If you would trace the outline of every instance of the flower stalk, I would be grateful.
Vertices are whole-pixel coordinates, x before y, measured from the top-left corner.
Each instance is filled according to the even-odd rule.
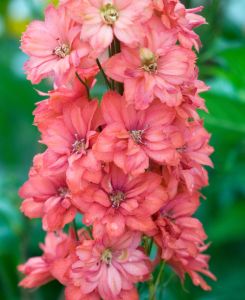
[[[86,81],[82,80],[82,79],[77,72],[75,74],[78,79],[85,88],[86,88],[88,99],[91,100],[90,91],[89,85],[88,85]]]
[[[96,59],[96,62],[103,77],[106,84],[109,89],[113,89],[111,88],[113,87],[110,81],[106,75],[100,62],[99,59]]]
[[[200,204],[200,190],[209,183],[205,166],[213,167],[210,157],[213,150],[209,144],[210,136],[203,126],[203,122],[197,113],[199,109],[206,110],[205,103],[199,94],[209,88],[199,79],[196,64],[196,54],[201,44],[195,28],[205,23],[205,19],[198,14],[203,7],[188,9],[178,0],[123,0],[99,1],[71,0],[60,1],[57,7],[49,5],[45,11],[45,21],[31,22],[21,40],[21,49],[30,57],[24,67],[29,80],[35,85],[45,78],[53,79],[53,90],[48,93],[48,99],[38,103],[34,113],[34,123],[41,133],[41,141],[46,147],[44,152],[35,156],[28,179],[20,189],[19,194],[22,199],[21,210],[28,218],[42,218],[42,226],[46,234],[45,242],[41,246],[43,255],[30,259],[18,268],[25,276],[19,284],[26,288],[36,288],[52,280],[58,280],[65,288],[65,299],[137,300],[141,291],[139,287],[146,281],[149,289],[149,300],[155,300],[164,286],[163,281],[164,266],[169,264],[183,282],[185,273],[190,276],[194,284],[206,290],[210,288],[201,276],[205,275],[214,280],[215,276],[209,271],[209,256],[203,253],[206,249],[205,241],[207,237],[201,223],[194,215]],[[90,97],[91,82],[95,83],[99,69],[108,90],[103,96],[101,102]],[[77,217],[81,218],[84,226],[78,229],[75,221]],[[154,269],[158,271],[155,281],[151,274]],[[64,228],[68,226],[73,227],[68,234]],[[156,247],[157,251],[156,258],[151,258]]]

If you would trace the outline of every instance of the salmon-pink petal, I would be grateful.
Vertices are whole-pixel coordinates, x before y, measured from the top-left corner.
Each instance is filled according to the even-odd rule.
[[[121,291],[122,285],[121,278],[119,273],[115,267],[114,266],[110,266],[108,269],[108,285],[114,297],[118,296]]]
[[[102,100],[102,110],[103,116],[107,124],[118,123],[123,123],[122,114],[122,100],[120,95],[115,92],[114,92],[110,91],[112,92],[107,92],[104,96]]]
[[[22,203],[20,209],[27,217],[32,218],[41,218],[43,215],[43,202],[36,202],[31,198],[26,198]]]
[[[125,228],[125,221],[124,217],[120,214],[114,214],[116,215],[112,215],[108,216],[105,218],[106,226],[107,231],[110,236],[119,236],[124,232]]]
[[[128,216],[126,220],[126,225],[132,229],[133,230],[138,230],[142,232],[148,232],[149,234],[155,230],[156,228],[154,223],[151,218],[139,217],[141,218],[136,218],[136,216]]]
[[[92,204],[89,209],[84,215],[83,222],[88,226],[92,225],[95,221],[96,220],[100,220],[104,215],[106,211],[106,209],[101,206],[97,204]]]

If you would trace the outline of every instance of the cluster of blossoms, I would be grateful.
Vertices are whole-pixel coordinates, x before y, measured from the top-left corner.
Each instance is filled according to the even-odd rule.
[[[204,128],[196,109],[206,109],[203,99],[198,95],[209,88],[198,77],[195,51],[199,49],[200,39],[193,29],[206,21],[197,14],[203,8],[187,9],[177,0],[60,0],[58,7],[48,6],[45,12],[45,20],[31,22],[22,38],[21,49],[30,57],[24,67],[28,78],[35,85],[45,78],[52,78],[54,89],[47,94],[47,99],[38,103],[34,113],[34,122],[41,134],[41,141],[46,147],[45,152],[35,156],[28,180],[21,188],[19,194],[24,200],[20,208],[28,218],[42,218],[42,225],[47,234],[41,257],[32,258],[18,268],[26,275],[19,285],[28,288],[37,287],[55,279],[65,286],[65,296],[67,300],[130,300],[139,299],[136,283],[149,280],[156,265],[162,261],[172,267],[183,281],[187,273],[195,284],[206,290],[211,289],[200,275],[216,279],[208,269],[209,256],[203,253],[208,246],[205,242],[207,237],[200,222],[193,215],[199,207],[200,189],[208,184],[208,176],[204,166],[213,166],[209,157],[213,150],[209,145],[210,136]],[[108,88],[101,102],[91,97],[91,91],[96,83],[98,72],[103,75]],[[154,262],[149,258],[152,244],[158,249]],[[77,230],[73,223],[80,215],[84,226]]]

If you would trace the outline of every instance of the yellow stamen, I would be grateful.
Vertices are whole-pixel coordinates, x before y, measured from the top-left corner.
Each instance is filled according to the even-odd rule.
[[[101,261],[105,262],[107,265],[111,265],[110,264],[112,260],[112,251],[110,249],[106,249],[102,254],[101,259]]]
[[[109,3],[105,5],[101,8],[101,15],[104,22],[109,25],[113,25],[118,19],[119,17],[119,13],[115,7],[115,6]]]
[[[142,69],[148,72],[152,73],[157,71],[157,61],[156,57],[152,51],[150,49],[146,48],[141,48],[140,51],[140,57]]]
[[[71,50],[69,45],[64,43],[64,44],[61,45],[56,47],[53,51],[53,54],[57,55],[60,58],[64,58],[68,55],[70,54],[70,50]]]

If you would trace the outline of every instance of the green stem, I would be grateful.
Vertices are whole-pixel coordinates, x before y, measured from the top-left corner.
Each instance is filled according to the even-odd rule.
[[[121,46],[119,40],[115,37],[112,42],[110,46],[109,47],[109,57],[113,57],[112,56],[121,52]],[[123,83],[118,82],[113,80],[111,80],[111,89],[117,91],[119,94],[123,95],[124,90],[124,86]]]
[[[90,91],[89,87],[86,82],[87,81],[85,81],[81,78],[77,72],[75,74],[79,81],[85,86],[87,93],[88,98],[91,99],[90,95]]]
[[[144,248],[145,252],[146,253],[147,253],[148,247],[148,245],[147,236],[143,235],[142,240],[142,247]]]
[[[100,59],[96,59],[97,64],[102,74],[107,85],[110,90],[111,88],[111,84],[105,73],[99,60]]]
[[[114,47],[114,54],[120,53],[121,51],[121,45],[118,39],[115,37],[113,41]],[[115,89],[119,94],[123,95],[124,91],[124,87],[123,83],[117,82],[116,80],[115,85]]]
[[[154,278],[152,274],[151,277],[151,278],[148,283],[149,289],[149,300],[156,300],[156,296],[154,282]],[[144,243],[144,247],[146,252],[148,256],[150,256],[153,244],[153,238],[145,237]]]
[[[108,47],[108,52],[110,58],[112,56],[112,52],[111,45]]]
[[[79,242],[79,237],[77,231],[77,227],[75,219],[74,219],[72,223],[75,233],[76,238]]]
[[[150,256],[153,244],[153,238],[151,238],[148,244],[148,247],[147,252],[148,256]]]
[[[156,300],[156,297],[157,289],[161,281],[162,276],[164,269],[165,266],[165,262],[162,262],[160,268],[159,272],[157,276],[157,278],[154,284],[154,281],[152,277],[150,281],[149,282],[149,300]]]
[[[156,300],[156,296],[154,284],[153,277],[152,278],[149,282],[149,300]]]
[[[154,285],[154,293],[156,293],[159,283],[160,285],[161,280],[165,265],[165,262],[162,262],[160,268],[156,281]]]
[[[93,235],[92,226],[88,226],[90,227],[87,227],[87,230],[91,238],[92,239],[93,239]]]

